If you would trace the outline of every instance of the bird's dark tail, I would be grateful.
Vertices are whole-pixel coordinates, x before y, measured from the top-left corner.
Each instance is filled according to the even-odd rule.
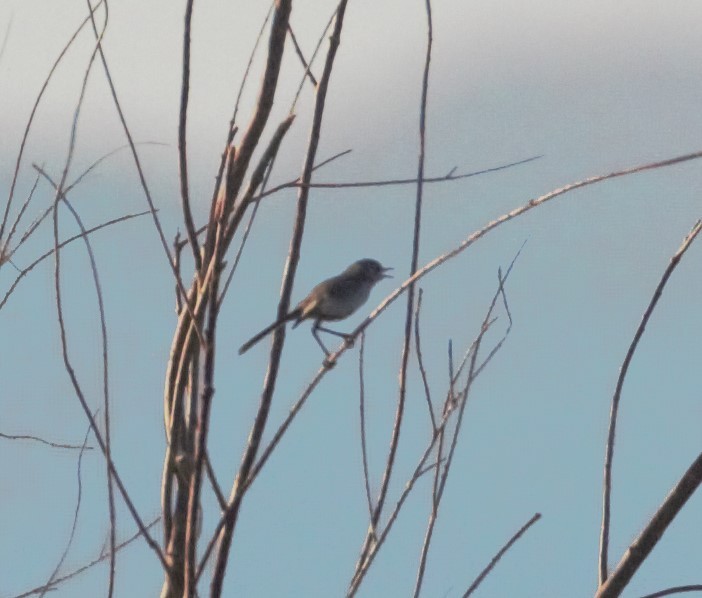
[[[269,334],[289,321],[295,319],[299,319],[301,313],[301,309],[295,309],[284,317],[276,321],[265,328],[242,345],[239,350],[240,355],[244,353]]]

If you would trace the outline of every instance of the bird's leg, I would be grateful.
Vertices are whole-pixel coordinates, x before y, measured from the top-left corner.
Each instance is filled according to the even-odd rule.
[[[354,338],[352,334],[344,333],[332,330],[321,326],[317,326],[317,329],[324,332],[343,338],[347,343],[349,347],[352,347]]]
[[[319,322],[320,321],[316,320],[312,327],[312,334],[322,349],[324,353],[327,358],[329,357],[330,353],[325,346],[321,340],[318,334],[318,330],[320,329],[324,330],[319,326]]]

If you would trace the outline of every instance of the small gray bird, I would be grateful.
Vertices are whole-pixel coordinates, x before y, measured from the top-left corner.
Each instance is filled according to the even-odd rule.
[[[265,328],[241,346],[238,354],[243,354],[264,337],[288,321],[295,320],[293,328],[306,319],[313,319],[312,334],[326,355],[330,354],[318,336],[318,331],[323,331],[347,339],[349,335],[321,327],[320,322],[342,320],[351,315],[366,302],[374,285],[382,279],[392,277],[386,272],[393,268],[383,267],[378,261],[371,259],[361,259],[351,265],[340,274],[320,283],[288,314]]]

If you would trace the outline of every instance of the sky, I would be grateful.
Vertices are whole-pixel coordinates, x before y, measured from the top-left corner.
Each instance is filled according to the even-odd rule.
[[[459,597],[497,551],[536,511],[543,515],[482,583],[476,597],[591,597],[596,585],[604,451],[611,399],[624,355],[668,261],[701,213],[702,163],[693,162],[610,181],[569,193],[501,227],[423,279],[423,352],[435,401],[447,392],[447,343],[461,354],[478,332],[498,276],[526,241],[506,287],[514,324],[507,342],[474,385],[434,535],[422,595]],[[701,5],[691,0],[566,3],[553,1],[481,3],[433,2],[434,35],[427,120],[426,174],[475,171],[536,156],[538,160],[500,172],[425,187],[420,253],[422,264],[449,250],[486,223],[535,197],[586,177],[702,150],[702,76]],[[225,584],[225,596],[337,596],[345,593],[367,526],[359,435],[357,346],[324,378],[244,501]],[[645,332],[624,385],[615,454],[610,567],[617,561],[700,450],[699,356],[702,247],[697,240],[677,267]],[[100,231],[92,239],[105,296],[109,334],[113,451],[118,468],[144,520],[157,518],[163,452],[163,380],[175,319],[172,278],[152,221],[143,217]],[[354,150],[318,172],[318,182],[411,178],[416,174],[420,91],[426,39],[424,1],[350,1],[325,111],[319,157]],[[112,0],[104,48],[134,140],[164,144],[138,146],[148,182],[169,240],[182,228],[178,185],[177,128],[184,2]],[[220,483],[229,489],[256,409],[268,356],[268,340],[239,357],[239,345],[274,318],[294,212],[295,192],[286,190],[263,203],[222,313],[210,452]],[[80,445],[88,425],[62,364],[53,292],[53,262],[49,259],[25,278],[0,313],[0,431]],[[47,580],[67,542],[75,507],[77,452],[0,438],[0,596],[14,596]],[[366,256],[395,267],[395,280],[380,282],[360,312],[337,328],[350,330],[404,279],[409,272],[415,186],[313,190],[293,300],[300,300],[314,284]],[[195,2],[187,150],[195,221],[203,223],[241,77],[268,3]],[[66,0],[0,0],[0,34],[9,31],[0,64],[0,197],[5,203],[20,142],[33,102],[58,53],[86,14],[86,3]],[[58,177],[65,159],[75,104],[94,40],[86,29],[61,64],[37,112],[18,181],[17,198],[24,198],[34,182],[33,162]],[[366,401],[371,487],[378,492],[395,410],[405,303],[400,299],[367,330]],[[102,404],[99,319],[85,248],[75,243],[61,254],[71,356],[91,406]],[[411,595],[430,504],[429,478],[419,484],[358,594],[363,597]],[[622,595],[634,597],[675,585],[699,583],[701,497],[693,496]],[[87,226],[148,209],[131,159],[124,151],[103,163],[71,195]],[[83,456],[81,509],[75,540],[61,571],[68,572],[97,556],[109,536],[103,461],[94,449]],[[96,68],[90,76],[70,178],[125,141],[102,71]],[[320,352],[305,324],[288,335],[266,440],[320,367]],[[413,352],[406,415],[389,501],[396,500],[431,434]],[[163,582],[158,562],[145,543],[136,543],[119,554],[116,596],[154,596]],[[307,84],[272,177],[274,184],[297,177],[304,155],[314,94]],[[309,56],[336,3],[310,0],[293,5],[291,22],[303,50]],[[302,72],[288,41],[276,103],[265,136],[287,115]],[[108,572],[104,564],[62,586],[51,596],[96,596],[105,593]],[[46,223],[12,258],[22,268],[52,245],[51,223]],[[255,100],[262,62],[259,54],[241,102],[240,121],[246,123]],[[25,221],[29,223],[54,197],[42,182]],[[135,525],[120,501],[117,535],[131,537]],[[216,523],[215,500],[205,491],[205,533]],[[8,264],[0,269],[0,293],[5,294],[17,273]],[[68,213],[61,212],[61,232],[67,237],[77,230]]]

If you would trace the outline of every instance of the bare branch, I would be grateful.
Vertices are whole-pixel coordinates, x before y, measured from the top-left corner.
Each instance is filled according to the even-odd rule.
[[[306,61],[290,24],[288,24],[288,33],[294,46],[295,51],[302,64],[302,65],[305,70],[305,76],[308,77],[313,87],[316,87],[317,81],[313,74],[311,73],[310,66]]]
[[[95,256],[84,225],[78,214],[59,187],[41,168],[35,166],[36,170],[52,185],[72,214],[81,231],[88,255],[90,263],[92,275],[97,297],[101,332],[103,376],[103,402],[105,433],[105,443],[107,462],[111,461],[111,433],[109,395],[108,337],[103,296]],[[110,520],[110,545],[113,556],[110,565],[110,574],[108,592],[108,597],[113,595],[116,564],[114,560],[116,556],[115,550],[116,542],[116,513],[115,509],[113,481],[109,466],[107,466],[108,500],[108,505]]]
[[[110,220],[104,223],[86,230],[86,232],[75,235],[59,243],[57,248],[60,249],[75,241],[106,227],[138,217],[150,214],[150,212],[146,211],[134,214],[130,214]],[[56,249],[52,248],[33,261],[30,265],[20,271],[20,273],[15,280],[0,302],[0,309],[2,309],[13,292],[21,280],[40,263],[52,255]]]
[[[223,527],[217,533],[219,537],[219,551],[217,555],[211,588],[212,596],[217,597],[221,594],[222,584],[232,537],[241,504],[261,441],[269,413],[284,341],[284,331],[278,329],[274,334],[270,358],[259,407],[239,469],[231,491],[227,510],[220,522]],[[320,82],[317,87],[312,125],[301,180],[308,183],[311,178],[322,124],[326,95],[340,37],[347,0],[342,0],[338,7],[334,31],[330,39],[328,52]],[[278,310],[279,314],[287,313],[299,256],[304,226],[309,190],[300,189],[297,211],[288,257],[284,271],[281,295]],[[284,37],[289,15],[290,5],[284,1],[280,0],[272,29],[279,35],[277,24],[282,25]],[[201,560],[200,573],[208,557],[208,549]]]
[[[38,107],[52,77],[56,69],[82,29],[90,21],[90,17],[86,17],[82,22],[70,38],[57,57],[44,81],[35,101],[26,124],[17,157],[15,167],[2,222],[0,225],[0,241],[4,232],[8,217],[10,208],[12,202],[27,139]],[[91,15],[95,11],[102,5],[103,1],[101,0],[92,9]]]
[[[43,438],[31,435],[11,435],[0,432],[0,438],[4,438],[10,440],[32,440],[46,445],[55,448],[77,450],[93,450],[94,447],[85,445],[74,445],[57,443],[43,439]]]
[[[360,421],[360,430],[363,470],[367,504],[369,511],[369,519],[372,519],[373,509],[370,487],[366,440],[365,411],[365,394],[364,371],[364,363],[365,333],[361,334],[361,340],[359,352],[359,399]],[[375,537],[375,530],[368,531]]]
[[[197,239],[190,203],[188,183],[187,144],[187,112],[189,95],[190,67],[191,21],[194,0],[186,0],[186,7],[184,20],[183,47],[183,58],[181,92],[178,133],[178,147],[180,178],[180,186],[183,216],[187,235],[192,251],[196,269],[199,270],[201,265],[201,258],[199,245]]]
[[[60,584],[74,578],[93,567],[108,559],[113,555],[109,552],[102,554],[94,560],[66,575],[56,578],[48,589],[53,590]],[[26,598],[41,593],[47,586],[43,585],[15,596],[12,598]],[[132,543],[142,535],[142,531],[137,531],[134,535],[116,546],[116,550],[119,551]],[[161,520],[159,516],[147,525],[145,529],[149,530]]]
[[[99,54],[112,99],[129,146],[143,191],[160,241],[172,272],[182,294],[187,295],[179,274],[175,266],[175,262],[171,254],[167,240],[158,216],[156,208],[152,198],[135,144],[122,109],[101,42],[101,35],[98,31],[93,14],[91,12],[90,19],[96,40],[97,49]],[[196,326],[196,333],[202,343],[203,339],[200,329]],[[189,311],[191,306],[186,303],[185,307]],[[87,0],[89,7],[91,0]]]
[[[652,518],[640,534],[629,547],[610,577],[597,590],[594,598],[614,598],[620,595],[639,567],[648,556],[687,501],[697,489],[702,482],[702,453],[700,453],[679,481],[665,499]]]
[[[11,29],[13,21],[14,15],[11,11],[5,30],[2,40],[0,44],[0,64],[5,52]]]
[[[425,394],[429,414],[432,426],[432,430],[436,431],[436,420],[433,407],[430,388],[428,382],[426,370],[424,366],[421,347],[421,342],[419,320],[422,301],[423,291],[420,287],[418,294],[417,306],[415,312],[415,346],[418,364]]]
[[[317,43],[307,66],[298,86],[298,88],[290,108],[290,114],[294,113],[295,109],[303,88],[306,79],[314,62],[316,57],[329,30],[336,17],[337,12],[337,8],[335,8],[318,39]]]
[[[98,31],[97,25],[94,19],[93,8],[88,0],[88,7],[90,11],[90,18],[96,39],[96,45],[91,57],[83,79],[80,95],[76,108],[72,125],[67,155],[61,178],[58,184],[53,205],[54,266],[54,281],[57,316],[59,327],[64,366],[73,386],[77,397],[89,421],[97,442],[105,458],[110,471],[118,486],[128,508],[150,547],[157,555],[164,568],[168,571],[167,564],[158,544],[150,537],[120,478],[112,461],[109,449],[99,430],[97,423],[91,412],[76,376],[69,357],[67,335],[63,314],[60,279],[60,256],[58,234],[58,205],[63,195],[63,189],[71,163],[76,140],[78,121],[88,79],[92,64],[100,45],[107,21],[107,13],[102,31]]]
[[[541,518],[541,513],[536,513],[530,520],[515,533],[512,537],[498,552],[492,559],[488,565],[483,570],[463,595],[463,598],[467,598],[477,589],[480,584],[496,565],[501,558],[532,525]]]
[[[11,257],[15,250],[10,250],[9,248],[11,240],[14,235],[21,220],[33,197],[35,191],[37,187],[40,175],[38,173],[28,195],[17,216],[0,251],[0,255],[7,260]],[[2,261],[0,259],[0,265],[2,265]]]
[[[397,404],[386,464],[381,480],[380,488],[371,520],[371,529],[377,528],[383,510],[393,469],[402,426],[407,386],[407,374],[412,333],[412,319],[414,311],[415,288],[413,283],[408,287],[403,342],[401,352],[401,362],[398,376],[399,384]],[[418,270],[419,250],[423,197],[423,185],[425,162],[425,149],[426,115],[429,85],[429,78],[432,44],[432,20],[430,0],[425,0],[427,20],[427,43],[422,82],[419,115],[419,148],[417,164],[417,182],[410,268],[410,276]],[[361,571],[367,558],[367,554],[375,542],[374,538],[367,534],[356,567],[356,575]],[[419,576],[415,590],[415,596],[419,594],[424,568],[420,567]],[[355,593],[358,583],[350,591],[351,595]]]
[[[81,473],[82,459],[87,445],[87,441],[90,431],[90,425],[85,434],[78,458],[77,465],[77,492],[76,505],[74,511],[74,515],[68,540],[65,548],[60,558],[58,563],[51,574],[40,595],[42,597],[50,590],[53,581],[56,577],[67,556],[73,541],[77,525],[78,517],[80,509],[82,496],[82,477]]]
[[[327,183],[310,183],[305,186],[312,188],[335,189],[358,188],[390,186],[399,185],[437,183],[456,181],[506,169],[533,161],[543,156],[535,156],[526,159],[498,166],[462,174],[456,176],[453,168],[446,176],[436,177],[428,177],[408,179],[397,179],[340,183],[331,182]],[[281,184],[272,188],[266,192],[259,195],[254,199],[260,199],[284,189],[292,187],[302,187],[304,184],[296,180]]]
[[[599,585],[605,584],[608,572],[608,549],[611,511],[610,513],[612,478],[612,467],[617,418],[622,389],[631,361],[648,322],[660,298],[668,280],[680,261],[682,257],[702,229],[702,221],[698,220],[671,259],[645,311],[624,359],[620,371],[612,401],[606,450],[604,470],[603,495],[603,509],[599,550],[598,571]]]
[[[640,598],[659,598],[679,593],[702,591],[702,584],[695,585],[690,585],[673,587],[646,595]]]

